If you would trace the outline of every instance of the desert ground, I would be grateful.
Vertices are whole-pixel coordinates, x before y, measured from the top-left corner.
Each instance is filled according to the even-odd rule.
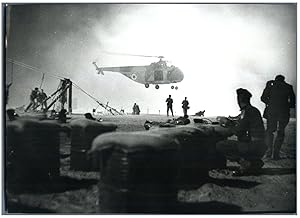
[[[237,177],[232,175],[232,171],[237,165],[236,163],[227,161],[228,169],[218,170],[211,170],[209,173],[209,179],[203,184],[195,185],[192,187],[182,187],[178,192],[177,199],[180,205],[173,211],[169,213],[182,214],[250,214],[296,213],[296,119],[291,119],[286,129],[286,136],[281,152],[282,159],[276,161],[269,159],[264,159],[265,164],[261,172],[255,175]],[[60,159],[61,163],[60,172],[60,178],[53,184],[40,184],[35,187],[34,191],[25,191],[16,193],[6,190],[6,212],[11,214],[20,213],[39,213],[46,214],[50,213],[67,214],[89,214],[102,213],[99,211],[98,188],[98,183],[101,176],[99,172],[87,172],[70,170],[70,139],[62,135],[60,145]],[[114,123],[118,125],[117,131],[145,131],[143,125],[146,120],[165,121],[169,118],[165,116],[159,115],[124,115],[122,116],[102,116],[102,120]]]

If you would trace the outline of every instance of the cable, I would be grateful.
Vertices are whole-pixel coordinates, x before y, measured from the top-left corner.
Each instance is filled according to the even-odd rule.
[[[80,87],[75,83],[72,81],[73,86],[76,88],[77,88],[83,92],[91,98],[96,101],[97,101],[97,99],[88,93]]]
[[[45,72],[43,72],[39,69],[35,67],[29,65],[9,58],[7,58],[7,62],[9,62],[33,71],[35,72],[42,73],[42,81],[40,87],[41,87],[44,80],[44,78]],[[114,115],[112,112],[112,110],[119,114],[121,114],[120,112],[113,108],[107,105],[108,106],[105,106],[94,97],[88,93],[76,84],[77,83],[72,82],[72,85],[76,88],[80,90],[91,98],[101,106]],[[48,73],[45,73],[48,75],[56,78],[60,80],[65,79],[65,78],[60,76]],[[52,98],[53,96],[49,97]],[[109,110],[107,109],[108,107],[109,109]]]
[[[7,58],[7,62],[9,62],[25,68],[31,70],[35,72],[42,73],[42,74],[46,72],[43,72],[39,69],[30,65],[23,63],[19,61],[14,60],[9,58]],[[64,77],[61,77],[61,76],[49,73],[45,73],[48,75],[58,79],[64,79]]]
[[[111,110],[112,110],[120,115],[122,114],[114,108],[111,107],[107,105],[106,106],[100,102],[94,97],[88,93],[76,84],[77,83],[72,82],[72,83],[74,86],[76,88],[80,90],[90,97],[91,98],[101,106],[108,111],[113,115],[114,115]],[[108,107],[109,109],[109,110],[107,109]]]

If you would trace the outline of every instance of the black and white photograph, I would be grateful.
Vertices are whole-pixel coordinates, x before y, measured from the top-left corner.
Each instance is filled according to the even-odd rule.
[[[297,3],[190,3],[178,2],[170,3],[114,2],[100,3],[2,3],[3,118],[2,175],[2,215],[26,214],[139,215],[168,215],[200,214],[219,215],[232,214],[245,215],[296,214],[296,173],[297,169],[296,152],[297,44]]]

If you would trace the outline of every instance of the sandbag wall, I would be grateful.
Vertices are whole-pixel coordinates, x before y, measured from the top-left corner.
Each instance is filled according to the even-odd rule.
[[[99,157],[100,172],[101,178],[99,185],[99,209],[101,213],[169,213],[176,210],[177,191],[181,182],[201,184],[208,175],[208,171],[213,168],[220,168],[225,167],[226,161],[217,155],[215,147],[216,142],[224,139],[231,134],[219,126],[205,126],[189,126],[153,129],[149,131],[122,133],[111,133],[98,136],[93,142],[91,152]]]
[[[110,133],[99,136],[93,141],[91,152],[96,155],[100,156],[100,165],[101,179],[99,185],[99,212],[104,213],[160,213],[170,211],[176,209],[177,193],[177,188],[175,183],[178,172],[179,145],[176,140],[169,138],[160,136],[146,132],[133,132],[129,133]]]
[[[101,134],[108,132],[115,131],[117,127],[116,125],[111,123],[105,122],[99,122],[91,120],[85,119],[77,119],[70,122],[71,130],[71,152],[70,169],[74,170],[89,171],[98,170],[98,164],[94,164],[97,160],[88,156],[87,152],[91,147],[92,142],[94,138]]]
[[[216,142],[227,138],[230,134],[226,129],[217,125],[213,125],[194,124],[186,126],[180,126],[168,128],[155,128],[149,131],[150,134],[155,134],[161,137],[167,137],[177,139],[180,145],[179,150],[180,155],[178,160],[180,164],[178,180],[178,183],[182,183],[186,184],[191,183],[196,183],[198,184],[205,181],[207,179],[209,170],[216,168],[224,168],[226,165],[226,160],[223,156],[219,155],[216,151]]]
[[[6,172],[5,170],[8,186],[22,186],[28,184],[34,184],[49,180],[59,176],[60,172],[59,170],[60,166],[59,151],[60,140],[59,137],[60,125],[52,121],[42,121],[30,119],[19,119],[21,120],[9,121],[7,122],[6,135],[6,145],[5,149],[6,159]]]

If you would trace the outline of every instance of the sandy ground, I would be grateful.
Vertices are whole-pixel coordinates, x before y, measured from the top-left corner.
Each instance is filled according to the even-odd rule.
[[[210,177],[205,184],[201,184],[191,187],[182,188],[178,193],[178,199],[179,205],[175,211],[170,213],[183,214],[204,214],[261,213],[296,213],[296,119],[290,121],[286,131],[286,137],[282,149],[281,160],[275,161],[266,159],[262,172],[256,175],[236,177],[232,176],[231,172],[237,165],[232,162],[227,162],[229,169],[223,170],[211,170],[209,173]],[[61,162],[60,177],[56,184],[44,184],[37,185],[34,192],[29,192],[13,193],[7,192],[7,203],[8,213],[57,213],[64,214],[77,213],[84,214],[99,213],[98,190],[98,182],[100,178],[100,173],[96,172],[86,172],[70,170],[70,139],[62,137],[60,152],[61,154]],[[122,116],[106,116],[102,117],[104,121],[112,122],[118,125],[117,131],[144,131],[143,125],[146,120],[165,121],[169,118],[165,116],[153,115],[142,115],[138,116],[130,115]]]

